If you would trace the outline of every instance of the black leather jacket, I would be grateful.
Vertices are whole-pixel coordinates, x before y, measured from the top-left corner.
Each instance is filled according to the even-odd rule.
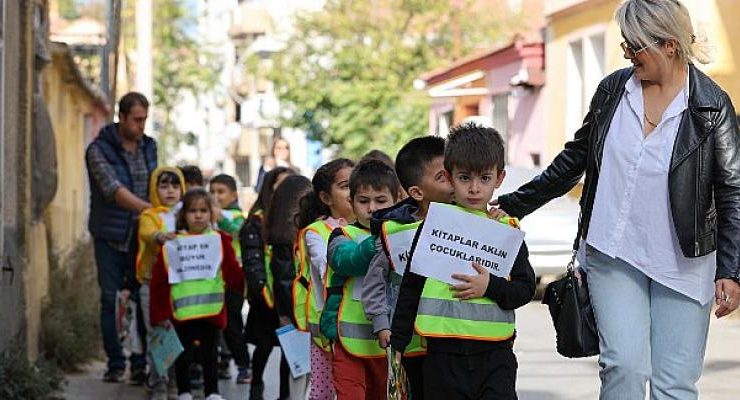
[[[740,274],[740,136],[734,108],[728,95],[706,75],[689,64],[689,104],[682,116],[673,150],[669,174],[669,198],[674,225],[682,252],[687,257],[699,257],[717,250],[717,264],[716,279],[727,278],[738,281]],[[537,209],[552,199],[564,195],[576,185],[585,171],[586,177],[580,202],[581,210],[581,237],[586,238],[596,192],[604,145],[611,121],[625,90],[625,84],[632,74],[632,67],[613,72],[601,82],[594,95],[582,127],[576,132],[574,140],[565,144],[565,148],[541,174],[522,186],[515,192],[498,197],[500,207],[510,215],[521,218]]]

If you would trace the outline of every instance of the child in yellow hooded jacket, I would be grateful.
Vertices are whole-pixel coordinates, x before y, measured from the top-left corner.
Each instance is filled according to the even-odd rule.
[[[138,249],[136,263],[136,278],[140,284],[148,283],[151,279],[152,267],[156,260],[162,245],[168,240],[174,239],[176,235],[175,224],[175,216],[181,205],[181,200],[185,185],[184,177],[178,168],[170,167],[159,167],[151,174],[149,186],[150,199],[152,207],[144,210],[140,216],[138,234]]]
[[[136,262],[136,277],[141,286],[139,290],[139,298],[143,312],[144,322],[148,335],[152,330],[150,318],[150,289],[149,285],[152,275],[152,268],[156,261],[162,245],[167,241],[176,238],[175,217],[180,207],[185,185],[185,180],[180,170],[174,167],[158,167],[151,175],[149,185],[150,200],[153,206],[143,211],[140,217],[138,232],[138,248]],[[148,384],[153,387],[155,392],[160,391],[166,394],[167,376],[158,376],[153,368],[150,357],[147,357],[151,372]]]

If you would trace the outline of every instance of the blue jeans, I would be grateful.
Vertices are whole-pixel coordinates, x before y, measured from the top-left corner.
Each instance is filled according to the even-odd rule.
[[[96,261],[101,298],[101,307],[100,322],[104,347],[108,360],[108,368],[112,370],[120,370],[125,369],[126,361],[121,344],[118,339],[115,314],[116,292],[124,288],[124,276],[129,275],[133,280],[133,274],[135,255],[132,250],[128,252],[121,252],[111,247],[107,241],[95,238],[94,243],[95,261]],[[145,368],[147,363],[143,354],[132,354],[129,359],[132,368]],[[132,298],[136,299],[136,292],[132,290]]]
[[[696,383],[701,376],[709,323],[711,304],[701,305],[696,301],[656,282],[623,260],[612,258],[587,245],[585,268],[588,278],[589,288],[600,338],[600,354],[599,358],[601,385],[600,400],[645,399],[646,383],[650,381],[650,400],[686,400],[699,398]]]

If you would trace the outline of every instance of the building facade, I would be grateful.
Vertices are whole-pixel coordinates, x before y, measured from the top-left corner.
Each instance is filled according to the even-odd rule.
[[[629,66],[629,61],[625,59],[619,45],[624,40],[614,19],[614,14],[621,0],[548,0],[544,6],[547,20],[546,47],[547,82],[546,99],[547,137],[545,165],[560,152],[565,142],[571,139],[582,122],[593,94],[600,80],[612,71]],[[704,32],[715,49],[715,60],[708,65],[696,65],[711,77],[728,93],[735,104],[740,100],[740,80],[736,79],[740,71],[740,43],[733,39],[740,35],[740,25],[731,22],[740,16],[740,9],[735,1],[725,0],[681,0],[689,11],[697,33]]]
[[[519,35],[511,44],[463,59],[451,65],[424,75],[417,82],[418,87],[424,86],[432,102],[429,117],[430,132],[445,136],[451,126],[470,120],[474,120],[495,127],[506,141],[507,164],[531,168],[540,166],[545,140],[545,117],[543,87],[544,82],[544,44],[540,41],[527,43]]]

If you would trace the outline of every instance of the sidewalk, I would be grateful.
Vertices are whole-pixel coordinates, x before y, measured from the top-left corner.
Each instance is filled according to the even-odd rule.
[[[592,400],[598,398],[599,379],[596,357],[584,359],[565,359],[555,352],[554,334],[547,308],[534,301],[517,312],[518,337],[515,349],[519,363],[517,387],[520,400]],[[704,400],[737,400],[740,388],[740,317],[736,315],[732,318],[719,320],[712,316],[703,373],[699,382],[700,398]],[[90,365],[83,374],[67,375],[68,385],[64,393],[66,400],[149,400],[145,388],[122,384],[103,383],[101,379],[105,366],[103,362],[97,362]],[[277,377],[279,350],[275,349],[270,358],[265,375],[265,399],[274,399],[278,397]],[[229,400],[248,399],[249,385],[241,385],[221,380],[219,385],[222,396]]]
[[[106,383],[102,381],[102,375],[105,369],[105,362],[97,361],[88,366],[83,373],[66,375],[67,385],[63,393],[63,398],[70,400],[149,400],[149,395],[144,386],[134,386],[127,383]],[[277,371],[280,354],[279,350],[275,349],[269,359],[265,374],[265,390],[264,394],[266,399],[278,398],[278,387],[274,371]],[[247,399],[250,385],[237,385],[233,378],[229,381],[219,380],[219,389],[222,396],[229,400]],[[193,392],[195,399],[203,399],[203,394],[201,390]],[[236,368],[232,365],[232,376],[236,376]],[[175,394],[171,394],[170,399],[176,400],[176,389]]]

